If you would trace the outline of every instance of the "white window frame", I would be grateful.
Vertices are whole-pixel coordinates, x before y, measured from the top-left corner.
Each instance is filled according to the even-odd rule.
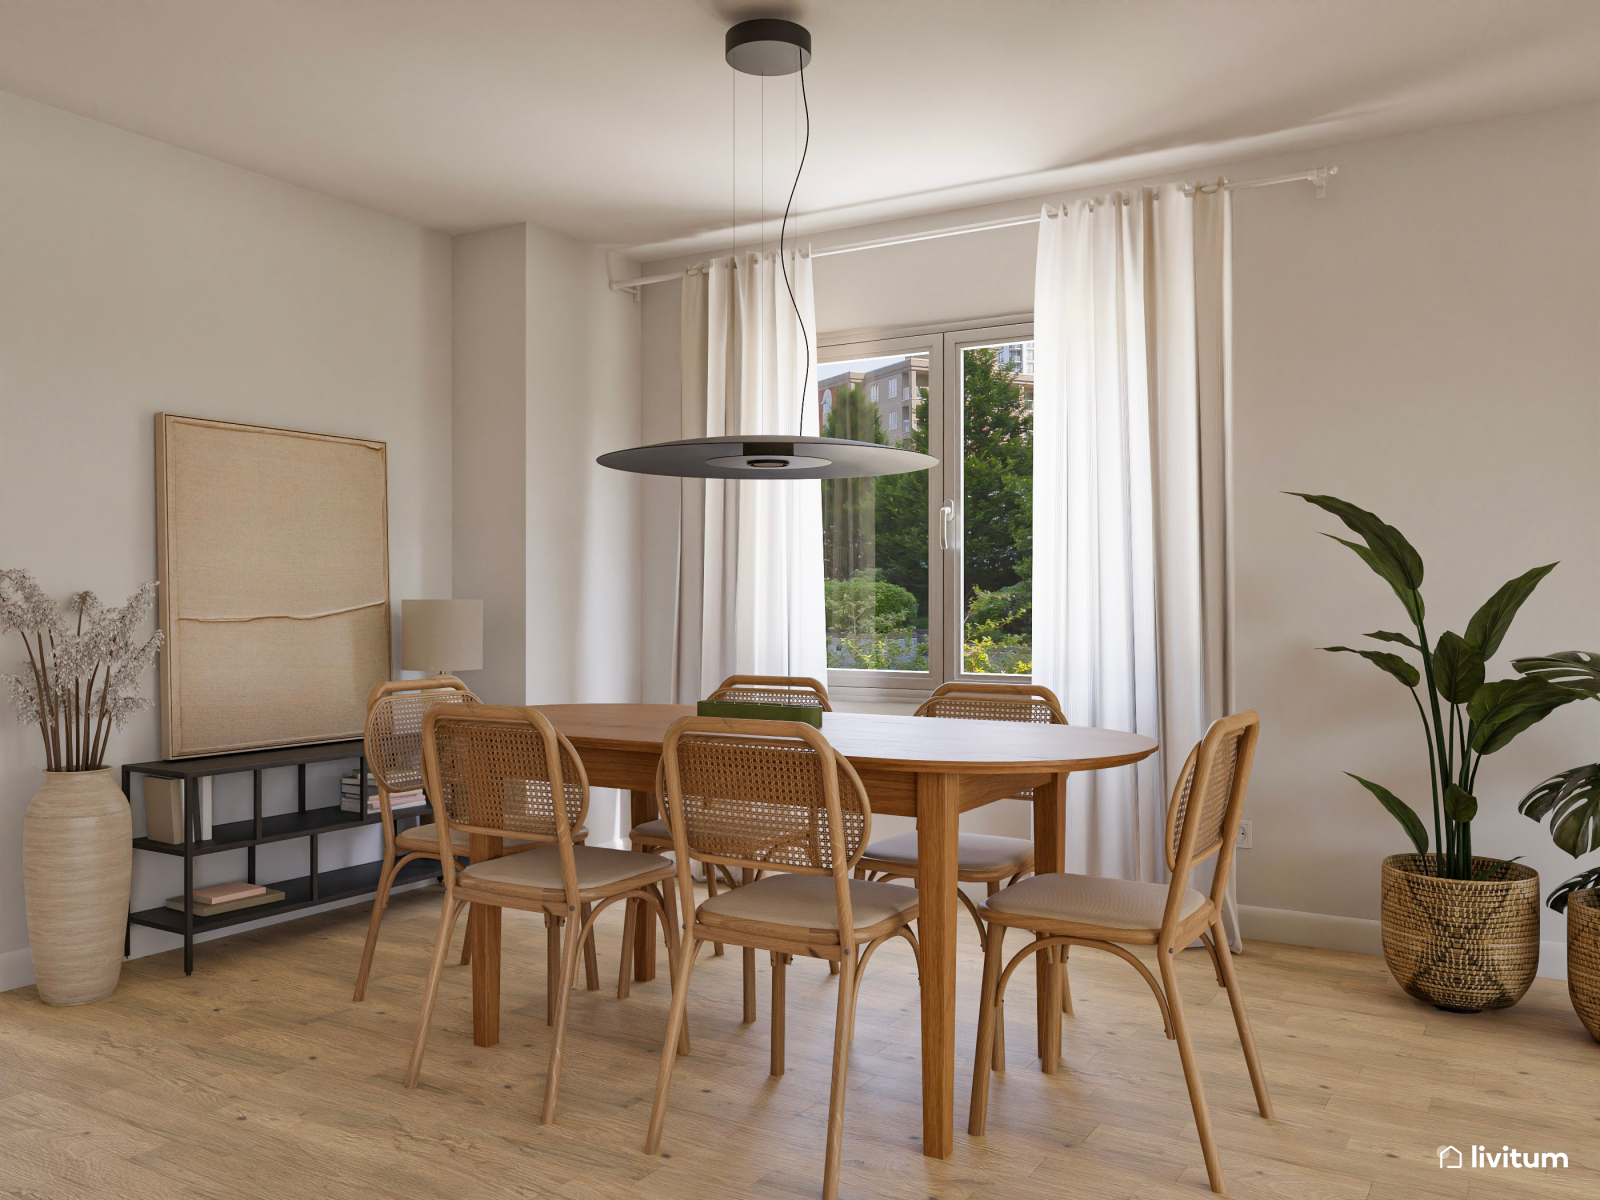
[[[829,693],[853,702],[918,703],[940,684],[954,680],[1028,682],[1029,676],[976,674],[961,671],[962,632],[956,607],[962,594],[961,513],[961,445],[960,410],[961,352],[967,348],[1032,340],[1034,330],[1031,313],[898,329],[839,331],[818,336],[818,363],[924,353],[928,358],[929,448],[941,460],[929,477],[929,671],[921,672],[828,669]],[[941,514],[947,504],[955,516],[946,532]],[[915,382],[908,390],[914,413],[917,395]]]

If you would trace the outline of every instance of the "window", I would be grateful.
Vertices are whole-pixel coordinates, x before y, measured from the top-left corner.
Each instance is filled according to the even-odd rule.
[[[823,434],[896,444],[934,454],[942,463],[931,471],[871,479],[822,482],[830,688],[925,691],[948,679],[1002,676],[1025,680],[1031,668],[1032,439],[1033,349],[1031,325],[1016,324],[868,341],[823,338],[820,373],[833,387],[833,404]],[[887,381],[895,407],[879,411],[877,392],[876,378]]]

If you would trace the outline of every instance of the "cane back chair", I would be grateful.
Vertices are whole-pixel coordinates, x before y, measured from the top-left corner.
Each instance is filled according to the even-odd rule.
[[[1261,1116],[1272,1119],[1273,1110],[1222,923],[1222,906],[1234,858],[1236,838],[1259,731],[1259,716],[1252,710],[1217,720],[1189,755],[1169,805],[1164,842],[1172,881],[1162,884],[1059,873],[1034,875],[981,903],[988,929],[969,1128],[972,1135],[985,1133],[992,1042],[1009,977],[1026,957],[1050,945],[1076,945],[1112,952],[1138,970],[1154,993],[1168,1039],[1176,1040],[1212,1191],[1226,1192],[1222,1168],[1175,969],[1176,956],[1198,936],[1208,950],[1219,986],[1226,989]],[[1004,934],[1013,926],[1036,932],[1035,939],[1002,968]],[[1192,867],[1213,855],[1217,857],[1210,893],[1204,895],[1188,886]],[[1154,946],[1160,981],[1125,947],[1130,945]]]
[[[826,689],[822,683],[811,677],[732,675],[723,680],[707,699],[711,701],[730,701],[820,708],[824,712],[832,711]],[[658,818],[636,825],[629,833],[630,847],[648,852],[657,852],[672,849],[672,838],[663,819]],[[629,992],[636,942],[633,933],[639,910],[637,906],[630,906],[627,916],[618,984],[618,998],[626,998]],[[754,951],[744,953],[744,1020],[748,1024],[756,1019]],[[718,870],[731,888],[741,883],[727,867],[709,865],[705,867],[707,894],[714,897],[719,891]],[[722,943],[713,943],[713,954],[720,957],[724,952]],[[830,961],[830,970],[836,973],[839,965]]]
[[[700,946],[713,939],[772,954],[772,1076],[784,1074],[784,971],[794,955],[823,958],[840,964],[823,1193],[826,1200],[837,1197],[848,1052],[862,972],[875,950],[891,937],[905,937],[921,961],[912,923],[918,916],[918,892],[903,885],[851,879],[851,871],[870,832],[871,807],[857,772],[816,729],[803,723],[685,717],[670,727],[663,744],[661,796],[676,856],[679,892],[690,899],[690,859],[765,874],[697,905],[685,899],[685,927],[646,1151],[652,1154],[659,1148],[678,1039],[685,1026],[689,983]]]
[[[395,794],[424,788],[422,765],[422,723],[429,709],[441,704],[476,705],[480,701],[459,678],[442,674],[422,679],[389,681],[374,686],[368,697],[364,741],[366,761],[377,787],[384,841],[383,863],[353,997],[358,1002],[364,998],[383,916],[395,878],[406,865],[418,859],[439,859],[439,848],[436,827],[425,821],[413,828],[396,831],[391,803]],[[585,949],[589,990],[598,988],[597,962],[592,942]],[[452,843],[456,856],[468,856],[469,838],[460,832]],[[531,842],[517,840],[507,842],[508,853],[533,847]],[[470,938],[460,956],[463,966],[470,961]],[[573,836],[580,843],[586,840],[588,831],[581,829]]]
[[[417,1086],[432,1013],[452,931],[461,903],[542,912],[554,931],[559,953],[551,958],[559,973],[542,1119],[547,1124],[554,1120],[568,1017],[580,946],[588,941],[598,914],[616,901],[639,901],[658,913],[669,932],[669,948],[676,949],[675,924],[670,918],[673,865],[663,857],[577,844],[572,833],[582,827],[589,805],[589,786],[583,764],[569,741],[535,709],[480,706],[466,709],[434,708],[423,724],[423,762],[444,872],[445,896],[414,1047],[405,1081],[407,1087]],[[468,834],[477,861],[460,870],[450,849],[454,833]],[[506,838],[521,838],[533,843],[530,849],[510,855],[500,853]]]
[[[997,682],[958,681],[939,686],[916,711],[914,716],[975,720],[996,720],[1040,724],[1068,724],[1053,690],[1041,685]],[[985,884],[989,896],[995,895],[1006,881],[1014,883],[1035,869],[1034,845],[1030,839],[960,832],[958,836],[958,883]],[[915,829],[874,842],[865,849],[858,871],[873,879],[917,878],[919,844]],[[1073,1012],[1063,950],[1056,970],[1063,1012]],[[985,938],[984,922],[975,903],[958,887],[957,895],[977,925],[980,942]],[[997,1029],[995,1044],[995,1070],[1005,1069],[1004,1027]],[[1032,789],[1019,790],[1017,799],[1032,800]],[[1047,1054],[1044,1030],[1040,1031],[1040,1056]]]

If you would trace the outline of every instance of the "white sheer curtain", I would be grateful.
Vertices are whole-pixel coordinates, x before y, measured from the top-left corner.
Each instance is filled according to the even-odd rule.
[[[1161,741],[1161,752],[1133,768],[1075,774],[1069,784],[1066,839],[1069,870],[1160,882],[1169,877],[1162,843],[1168,790],[1209,723],[1232,708],[1227,438],[1229,381],[1231,197],[1219,187],[1187,197],[1178,185],[1167,185],[1043,210],[1036,273],[1033,678],[1057,690],[1070,723],[1138,731]],[[1238,944],[1231,895],[1226,925]]]
[[[733,673],[800,675],[827,678],[820,483],[816,481],[682,481],[675,691],[678,702],[692,703]],[[682,363],[682,436],[817,434],[814,301],[810,257],[793,250],[785,252],[793,303],[776,253],[748,253],[716,259],[685,271],[681,311]]]

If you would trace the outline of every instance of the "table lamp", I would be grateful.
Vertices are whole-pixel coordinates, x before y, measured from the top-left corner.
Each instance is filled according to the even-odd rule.
[[[479,600],[408,600],[402,600],[401,669],[441,674],[482,669],[483,602]]]

